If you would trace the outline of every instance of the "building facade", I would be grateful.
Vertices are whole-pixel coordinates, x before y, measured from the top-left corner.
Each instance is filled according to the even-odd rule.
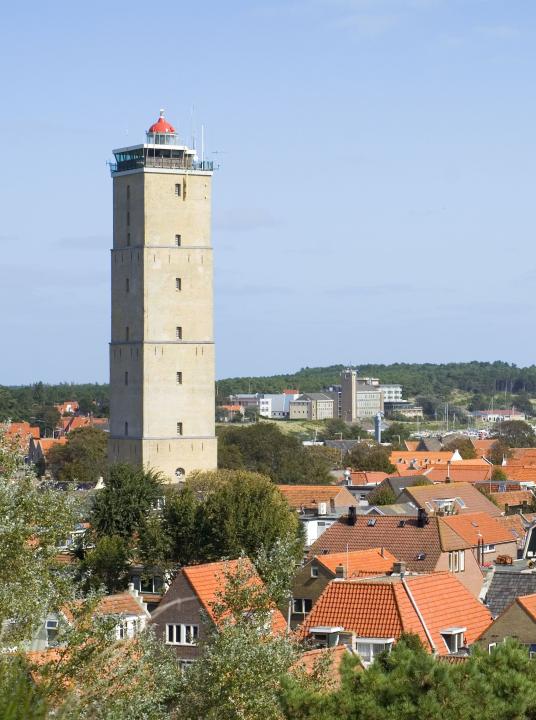
[[[322,393],[311,393],[298,396],[290,402],[290,420],[297,420],[302,419],[309,420],[319,420],[332,419],[334,416],[334,402],[332,398]]]
[[[377,378],[361,378],[355,370],[347,369],[341,373],[341,416],[344,421],[349,422],[355,422],[361,419],[373,417],[384,410],[382,391]]]
[[[196,160],[195,152],[179,142],[178,135],[161,113],[160,119],[147,131],[147,143],[114,150],[116,162],[112,167],[113,189],[112,309],[110,356],[110,429],[109,456],[111,462],[125,462],[161,471],[169,481],[180,481],[193,469],[215,469],[217,456],[214,419],[213,269],[210,228],[212,163]]]

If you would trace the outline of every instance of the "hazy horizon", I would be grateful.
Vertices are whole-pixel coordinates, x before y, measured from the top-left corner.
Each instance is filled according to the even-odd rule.
[[[536,342],[526,334],[536,307],[530,288],[536,272],[532,250],[536,108],[532,87],[535,65],[536,6],[528,0],[345,0],[245,1],[168,7],[159,19],[140,1],[108,3],[98,0],[87,7],[59,1],[47,6],[33,1],[0,10],[5,31],[0,53],[4,108],[1,118],[5,175],[1,237],[4,254],[0,276],[3,350],[0,385],[20,385],[38,381],[108,382],[112,185],[106,161],[112,159],[112,148],[140,142],[162,106],[186,142],[205,124],[207,155],[221,165],[214,175],[215,322],[217,378],[285,374],[296,368],[345,364],[490,361],[495,355],[519,366],[533,365]]]

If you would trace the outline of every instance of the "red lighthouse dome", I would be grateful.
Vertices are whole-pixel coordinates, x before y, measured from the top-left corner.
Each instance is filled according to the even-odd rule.
[[[149,128],[148,133],[153,134],[174,134],[175,130],[173,126],[165,120],[164,114],[164,110],[160,110],[160,116],[157,122],[155,123]]]

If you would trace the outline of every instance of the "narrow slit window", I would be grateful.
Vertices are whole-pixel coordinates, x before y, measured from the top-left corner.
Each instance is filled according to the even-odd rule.
[[[124,432],[125,436],[128,436],[129,432],[128,434],[129,429],[128,427],[128,423],[129,422],[125,421],[124,426]]]
[[[130,213],[131,212],[127,211],[127,226],[131,225],[130,224]]]
[[[182,371],[177,371],[176,374],[176,383],[178,384],[182,384]]]
[[[175,245],[179,247],[181,246],[181,236],[180,234],[176,234],[175,237]]]
[[[125,285],[125,287],[127,294],[130,290],[130,285],[129,278],[126,278]]]
[[[177,435],[182,435],[183,433],[183,423],[181,422],[177,422],[176,425],[176,429]]]
[[[175,195],[180,197],[181,195],[181,185],[179,184],[175,184]]]
[[[176,290],[181,291],[182,287],[182,282],[181,278],[176,277],[175,282]]]
[[[176,328],[176,339],[182,340],[182,327],[178,326]]]
[[[130,246],[131,244],[131,235],[129,231],[127,234],[127,246]]]
[[[126,326],[125,331],[125,337],[127,342],[129,341],[130,337],[130,335],[129,326]]]
[[[127,387],[129,383],[129,376],[128,371],[125,371],[124,374],[124,383]]]

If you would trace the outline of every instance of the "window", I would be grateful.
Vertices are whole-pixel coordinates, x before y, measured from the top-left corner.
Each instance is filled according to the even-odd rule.
[[[130,338],[129,331],[129,326],[126,326],[125,331],[125,336],[127,343],[129,340],[129,336]]]
[[[182,327],[178,326],[176,328],[176,338],[178,339],[182,339]]]
[[[172,624],[167,624],[166,629],[166,644],[185,645],[195,645],[198,638],[198,625]]]
[[[449,571],[454,573],[459,572],[463,572],[465,569],[465,550],[458,550],[456,551],[449,552]]]
[[[131,242],[131,235],[129,231],[127,234],[127,246],[130,246]]]
[[[177,422],[176,425],[176,431],[178,435],[182,435],[183,433],[183,423],[181,422]]]
[[[179,197],[181,196],[181,185],[179,184],[175,184],[175,195]]]
[[[390,651],[394,640],[357,639],[355,648],[364,664],[369,664],[373,662],[376,657],[385,651]]]
[[[124,639],[127,637],[128,633],[128,623],[127,621],[123,621],[118,624],[117,629],[117,639]]]
[[[175,237],[175,245],[179,247],[181,246],[181,236],[180,234],[176,234]]]
[[[484,545],[483,550],[484,554],[485,553],[495,552],[495,545],[493,544],[487,544],[489,545]]]
[[[178,384],[182,384],[182,371],[177,371],[176,374],[176,383]]]
[[[179,666],[182,673],[187,672],[190,667],[194,664],[194,660],[186,660],[182,659],[180,660],[179,661]]]
[[[127,211],[127,226],[130,226],[130,213],[131,212]]]
[[[125,284],[125,288],[127,293],[129,292],[130,288],[129,278],[126,278]]]
[[[293,601],[293,614],[302,614],[304,615],[310,612],[312,608],[312,600],[307,598],[294,598]]]
[[[182,283],[181,278],[176,278],[175,281],[176,286],[176,290],[181,291],[182,287],[181,289]]]
[[[497,643],[493,642],[495,643],[492,643],[488,644],[488,653],[491,654],[492,652],[496,647]]]
[[[311,577],[313,578],[317,578],[319,575],[318,566],[314,565],[312,565],[311,568]]]
[[[125,371],[124,374],[124,383],[127,387],[129,383],[129,376],[128,371]]]
[[[131,200],[130,199],[130,185],[127,185],[126,189],[126,193],[127,201]]]
[[[464,646],[464,633],[466,630],[466,628],[451,628],[444,630],[440,631],[443,639],[450,653],[456,653],[460,648]]]
[[[53,647],[57,645],[58,625],[58,620],[47,620],[46,623],[47,647]]]
[[[127,436],[128,436],[128,423],[129,422],[125,421],[124,426],[124,435]]]

